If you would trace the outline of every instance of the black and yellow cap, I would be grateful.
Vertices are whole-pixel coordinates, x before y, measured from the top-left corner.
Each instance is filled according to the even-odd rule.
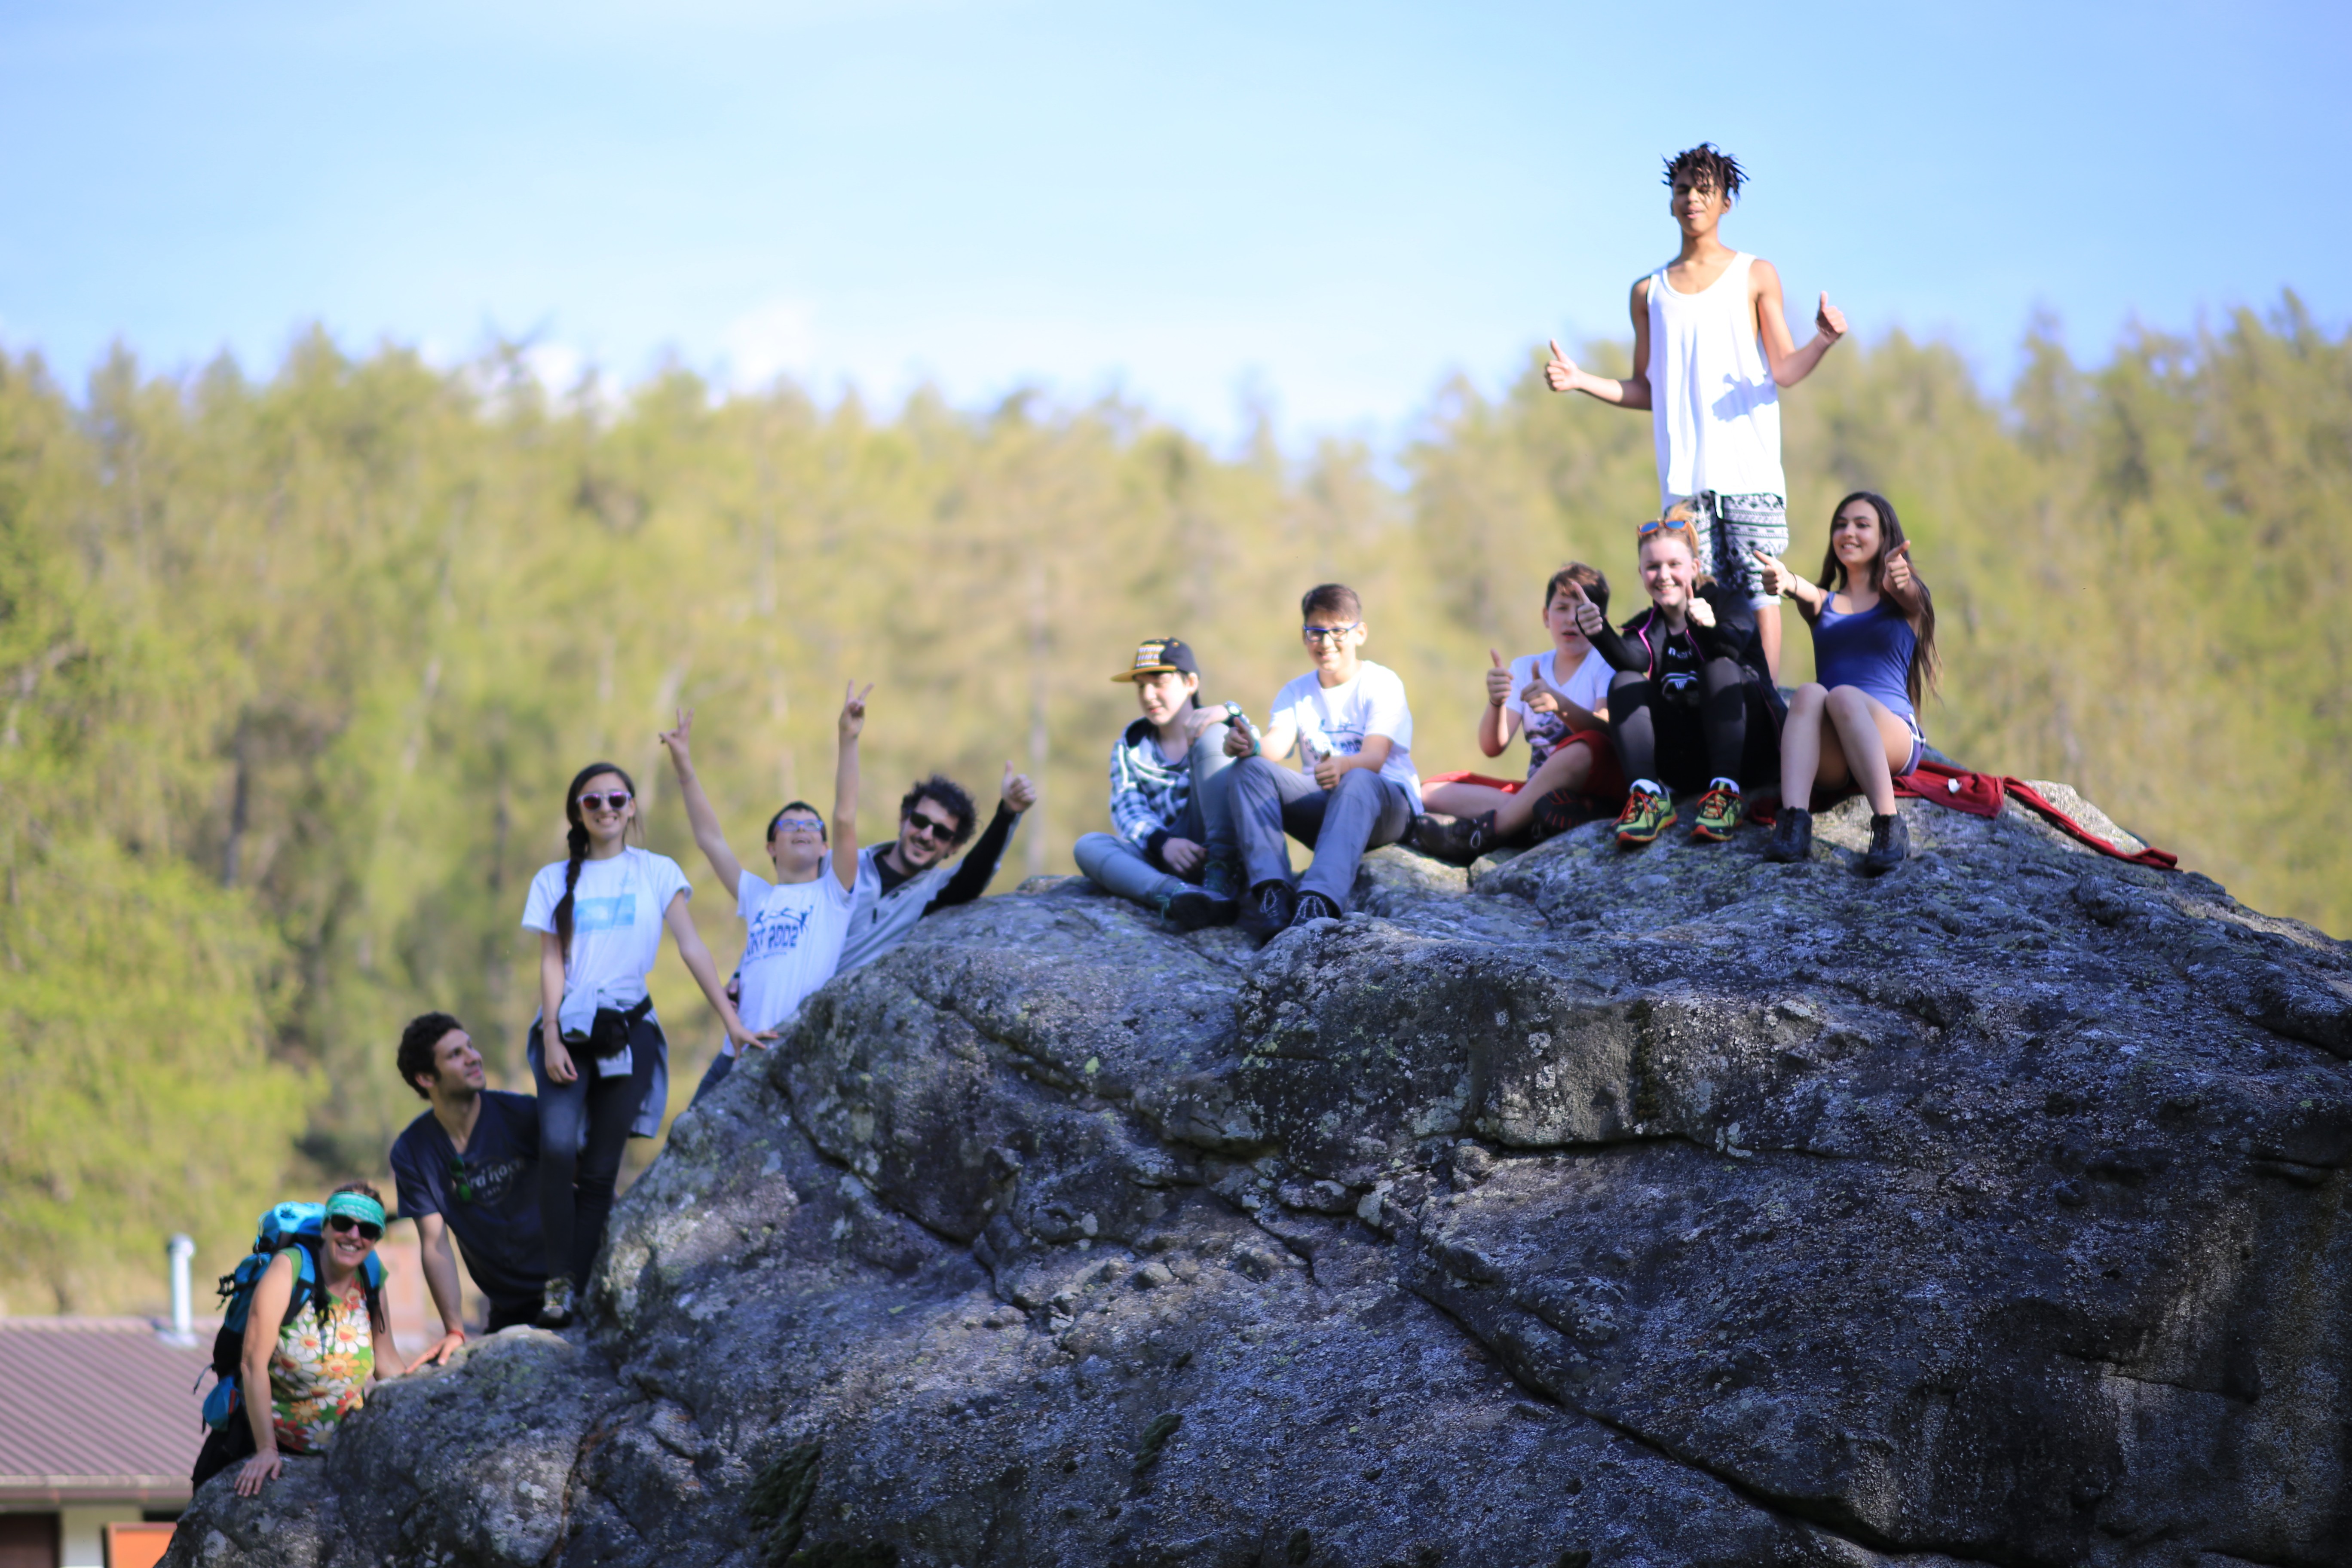
[[[1176,637],[1148,638],[1138,646],[1131,669],[1111,678],[1114,682],[1129,683],[1144,677],[1172,671],[1198,675],[1199,667],[1188,645]]]

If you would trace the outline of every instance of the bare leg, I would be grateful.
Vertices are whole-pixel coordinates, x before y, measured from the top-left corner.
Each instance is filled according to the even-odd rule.
[[[1818,683],[1808,683],[1793,694],[1781,732],[1781,799],[1785,806],[1801,810],[1809,809],[1815,783],[1820,780],[1823,761],[1822,730],[1827,690]],[[1837,756],[1838,783],[1843,783],[1843,755]]]
[[[1517,793],[1505,798],[1505,803],[1496,807],[1496,834],[1498,840],[1510,840],[1532,824],[1537,806],[1545,796],[1559,789],[1581,790],[1590,779],[1592,766],[1590,744],[1564,745],[1555,751]]]
[[[1425,785],[1422,794],[1425,811],[1463,818],[1475,817],[1488,811],[1498,811],[1516,796],[1497,788],[1461,782]]]
[[[1885,705],[1855,687],[1841,686],[1827,694],[1826,709],[1846,771],[1868,798],[1874,816],[1890,816],[1896,810],[1893,781],[1894,768],[1908,761],[1913,737],[1908,727]]]

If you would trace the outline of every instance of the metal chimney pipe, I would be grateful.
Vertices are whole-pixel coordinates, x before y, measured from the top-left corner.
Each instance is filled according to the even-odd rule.
[[[184,1345],[194,1345],[196,1342],[193,1332],[190,1264],[196,1248],[193,1239],[185,1234],[174,1234],[166,1241],[170,1264],[172,1307],[171,1330],[164,1337],[172,1342]]]

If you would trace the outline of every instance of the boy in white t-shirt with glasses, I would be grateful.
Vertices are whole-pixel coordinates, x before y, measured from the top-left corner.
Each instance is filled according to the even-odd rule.
[[[872,685],[860,691],[851,682],[837,723],[838,745],[834,807],[830,827],[812,805],[795,800],[779,809],[767,826],[766,847],[776,879],[772,883],[745,868],[733,853],[689,755],[693,710],[680,710],[677,727],[658,737],[670,753],[696,842],[724,886],[734,891],[748,934],[738,973],[743,1025],[763,1044],[772,1043],[795,1016],[803,999],[835,974],[846,933],[858,870],[856,811],[859,777],[858,745]],[[731,1040],[709,1066],[694,1096],[698,1101],[730,1072],[735,1058]]]
[[[1553,342],[1546,383],[1554,393],[1580,392],[1606,404],[1652,411],[1662,514],[1682,502],[1694,508],[1700,577],[1711,575],[1752,605],[1772,679],[1778,679],[1781,628],[1778,597],[1762,590],[1756,551],[1778,560],[1788,542],[1778,391],[1801,382],[1848,329],[1845,317],[1821,294],[1812,340],[1797,347],[1787,327],[1780,279],[1770,262],[1726,247],[1717,231],[1748,176],[1735,158],[1705,142],[1664,161],[1671,211],[1682,234],[1676,259],[1633,283],[1630,304],[1633,335],[1631,374],[1621,380],[1592,375],[1569,360]]]
[[[1248,889],[1240,915],[1244,927],[1264,940],[1293,924],[1340,916],[1365,849],[1402,840],[1421,807],[1420,788],[1411,758],[1412,722],[1403,684],[1394,672],[1360,656],[1368,634],[1359,596],[1344,584],[1324,584],[1302,598],[1302,640],[1316,668],[1281,689],[1262,737],[1240,722],[1229,729],[1225,749],[1242,761],[1233,770],[1231,807]],[[1313,847],[1315,858],[1293,892],[1286,833]],[[1276,763],[1296,747],[1306,770],[1303,773]]]

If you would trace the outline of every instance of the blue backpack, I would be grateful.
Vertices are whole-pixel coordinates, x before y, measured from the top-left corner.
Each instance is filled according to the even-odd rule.
[[[320,1258],[325,1213],[324,1204],[284,1202],[260,1215],[252,1248],[233,1271],[218,1279],[218,1297],[226,1305],[212,1353],[212,1368],[217,1381],[203,1405],[204,1420],[209,1427],[226,1428],[237,1418],[242,1408],[238,1383],[248,1314],[256,1287],[277,1255],[293,1249],[298,1278],[287,1309],[288,1321],[306,1309],[323,1310],[326,1300],[324,1272]],[[373,1321],[383,1318],[380,1294],[385,1272],[380,1258],[372,1251],[361,1270],[367,1308]]]

